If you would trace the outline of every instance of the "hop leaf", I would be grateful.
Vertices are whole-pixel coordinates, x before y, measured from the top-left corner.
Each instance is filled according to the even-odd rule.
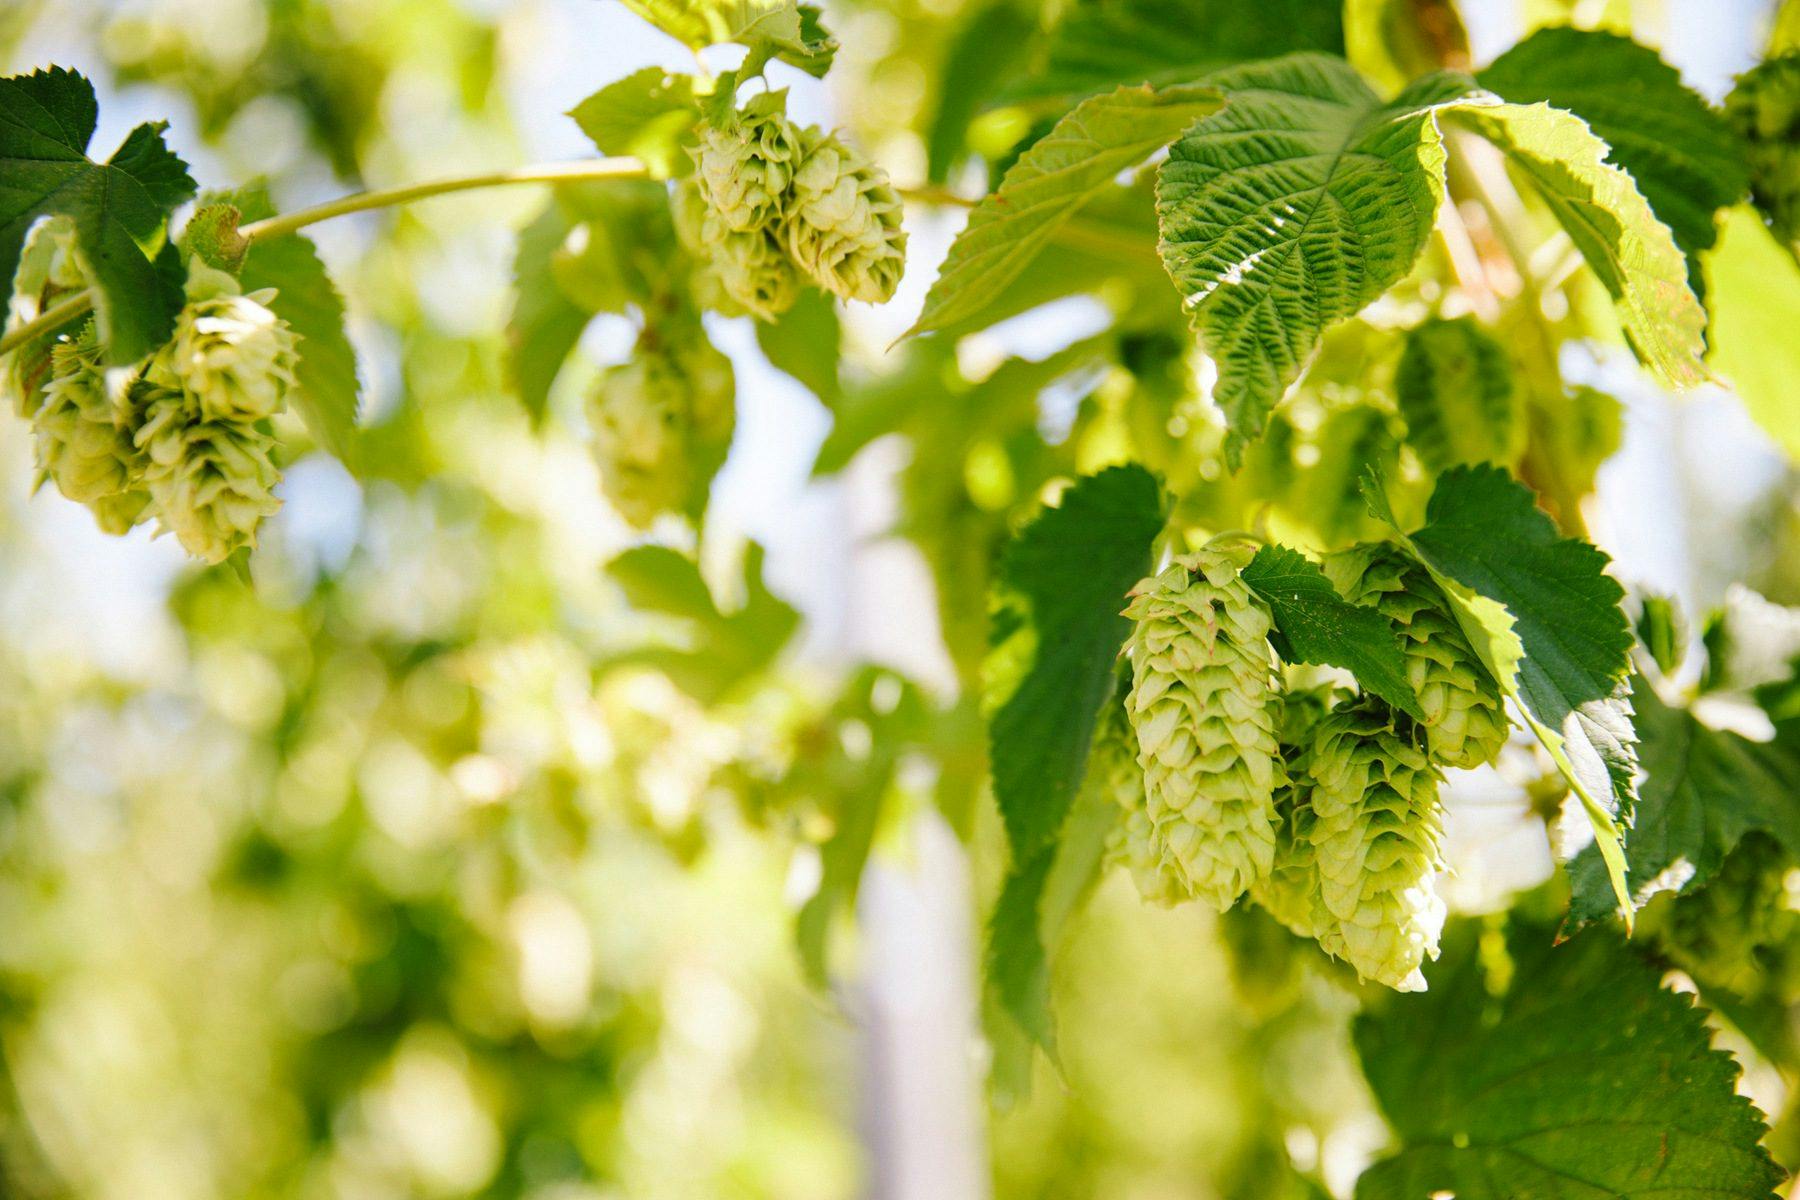
[[[1445,909],[1432,884],[1440,860],[1441,820],[1437,797],[1440,775],[1425,752],[1422,735],[1413,722],[1375,697],[1363,697],[1335,708],[1318,723],[1306,762],[1311,823],[1307,832],[1318,869],[1320,898],[1326,919],[1316,935],[1322,948],[1352,965],[1360,975],[1402,991],[1425,990],[1420,966],[1426,957],[1436,958]]]
[[[101,359],[101,351],[94,325],[90,322],[75,339],[65,339],[52,348],[49,382],[44,386],[42,404],[32,419],[36,463],[40,479],[54,481],[60,493],[90,507],[103,531],[122,535],[138,522],[150,498],[137,486],[143,458],[134,445],[120,405],[115,403]]]
[[[1747,836],[1725,861],[1720,871],[1697,892],[1673,900],[1659,934],[1661,943],[1672,959],[1703,985],[1747,995],[1756,995],[1770,985],[1771,973],[1765,956],[1790,938],[1799,919],[1786,903],[1784,880],[1789,858],[1778,843],[1765,835]]]
[[[175,375],[173,365],[165,361],[153,363],[142,386],[143,421],[135,431],[135,445],[147,458],[142,478],[154,503],[154,511],[162,531],[173,533],[187,552],[212,564],[223,560],[241,546],[254,546],[260,522],[280,509],[272,491],[280,476],[273,459],[274,437],[255,423],[229,418],[206,418],[195,395],[149,381]]]
[[[1506,743],[1509,730],[1498,685],[1480,661],[1429,573],[1406,553],[1388,542],[1363,543],[1327,557],[1323,569],[1339,592],[1353,603],[1372,605],[1392,620],[1402,634],[1408,678],[1423,711],[1426,738],[1433,758],[1444,765],[1466,769],[1492,760]]]
[[[1725,103],[1726,117],[1749,146],[1752,196],[1776,233],[1790,244],[1800,240],[1800,54],[1789,54],[1766,61],[1740,77]]]
[[[734,416],[734,378],[729,360],[704,339],[697,326],[670,345],[647,332],[633,360],[604,372],[590,401],[594,452],[600,464],[603,490],[613,505],[630,524],[644,529],[665,511],[698,512],[704,505],[704,489],[722,461],[729,444]]]
[[[883,170],[854,152],[834,136],[809,129],[805,136],[807,152],[794,179],[793,196],[786,226],[787,247],[798,267],[823,289],[846,299],[883,302],[891,298],[904,269],[906,236],[901,227],[902,203]]]
[[[266,306],[276,297],[272,287],[244,295],[233,277],[195,261],[190,268],[188,287],[190,300],[178,317],[169,355],[154,360],[171,374],[169,381],[193,396],[202,417],[208,420],[256,421],[270,417],[284,408],[289,390],[294,387],[297,339],[286,323]]]
[[[1135,676],[1128,703],[1145,779],[1148,828],[1144,844],[1178,880],[1186,896],[1203,898],[1222,911],[1271,870],[1275,847],[1273,790],[1283,779],[1275,728],[1279,713],[1270,645],[1271,617],[1238,576],[1238,563],[1222,551],[1204,551],[1139,584],[1126,614],[1137,622],[1126,646]]]

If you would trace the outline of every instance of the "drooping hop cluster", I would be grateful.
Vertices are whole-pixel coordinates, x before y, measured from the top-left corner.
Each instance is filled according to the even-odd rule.
[[[1334,708],[1316,727],[1306,763],[1307,799],[1312,817],[1308,835],[1316,865],[1324,920],[1315,933],[1322,948],[1352,965],[1361,976],[1403,991],[1424,990],[1421,962],[1436,956],[1446,908],[1435,892],[1434,877],[1441,866],[1440,774],[1427,753],[1422,733],[1410,719],[1374,697],[1364,696]]]
[[[1095,738],[1088,771],[1088,786],[1096,787],[1121,810],[1122,817],[1109,836],[1106,852],[1107,864],[1127,869],[1144,900],[1169,907],[1189,898],[1181,874],[1155,848],[1145,795],[1144,773],[1138,762],[1136,739],[1122,703],[1109,704],[1106,717]]]
[[[1770,59],[1740,77],[1725,103],[1725,114],[1748,146],[1752,193],[1778,235],[1790,242],[1800,241],[1800,52]]]
[[[1284,697],[1278,736],[1287,779],[1275,791],[1274,804],[1277,820],[1277,843],[1273,865],[1268,877],[1252,887],[1252,896],[1279,921],[1300,936],[1316,938],[1331,920],[1324,908],[1312,838],[1316,819],[1312,808],[1308,757],[1315,731],[1332,706],[1335,692],[1330,686],[1289,691]]]
[[[903,267],[906,236],[901,227],[901,203],[884,172],[832,135],[813,127],[798,128],[785,115],[785,92],[759,94],[721,125],[703,127],[695,153],[696,172],[676,196],[676,219],[685,244],[712,270],[721,289],[738,306],[761,319],[772,319],[795,302],[802,277],[842,298],[879,302],[891,298]]]
[[[1279,710],[1274,661],[1268,644],[1271,617],[1238,576],[1238,564],[1228,553],[1208,549],[1139,584],[1125,613],[1136,622],[1126,646],[1135,677],[1127,703],[1144,777],[1145,822],[1136,822],[1131,855],[1178,882],[1182,893],[1224,910],[1271,869],[1275,846],[1274,790],[1284,778],[1275,731]]]
[[[1402,635],[1409,681],[1425,714],[1425,732],[1433,759],[1446,766],[1468,768],[1492,761],[1507,741],[1509,728],[1497,684],[1475,653],[1430,574],[1399,547],[1386,542],[1360,544],[1325,558],[1324,571],[1338,591],[1352,603],[1373,605],[1393,622]]]
[[[174,339],[137,367],[103,370],[92,324],[52,348],[48,375],[40,392],[20,405],[33,422],[38,472],[67,496],[88,505],[105,531],[120,535],[151,515],[192,555],[213,563],[254,542],[260,522],[280,507],[272,491],[279,478],[268,419],[283,409],[294,380],[296,337],[268,307],[273,291],[243,294],[234,278],[197,263],[189,270],[188,303],[179,315]]]
[[[605,494],[622,516],[635,527],[645,528],[664,512],[697,512],[703,503],[706,486],[728,451],[734,420],[734,379],[730,361],[712,345],[697,325],[671,341],[647,330],[632,360],[604,371],[588,403],[595,452]]]

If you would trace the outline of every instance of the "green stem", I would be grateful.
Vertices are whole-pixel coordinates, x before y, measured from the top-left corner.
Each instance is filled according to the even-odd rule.
[[[246,242],[284,235],[333,217],[404,204],[452,192],[516,184],[555,183],[646,176],[648,168],[636,158],[620,157],[560,163],[538,164],[509,170],[352,194],[324,204],[246,224],[237,231]],[[93,307],[92,291],[80,291],[66,298],[32,320],[0,336],[0,356],[82,316]]]

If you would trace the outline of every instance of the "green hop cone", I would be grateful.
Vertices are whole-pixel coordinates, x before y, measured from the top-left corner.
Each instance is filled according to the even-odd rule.
[[[228,420],[251,422],[270,417],[282,410],[295,378],[297,338],[284,320],[267,307],[276,294],[271,288],[244,295],[234,277],[195,261],[190,266],[187,303],[179,315],[169,353],[153,360],[156,368],[169,376],[156,382],[177,386],[194,398],[201,416],[209,421]]]
[[[706,488],[729,448],[734,416],[735,381],[729,360],[709,343],[696,325],[672,345],[646,333],[632,361],[607,369],[589,400],[594,448],[606,497],[632,526],[645,529],[663,512],[697,513],[704,505]]]
[[[696,187],[707,208],[707,222],[715,227],[714,238],[721,232],[763,232],[778,224],[785,214],[794,177],[804,150],[801,133],[785,115],[785,91],[759,94],[721,125],[704,125],[693,153]]]
[[[1276,737],[1279,706],[1269,637],[1270,617],[1239,578],[1237,561],[1227,553],[1207,549],[1138,584],[1126,614],[1136,622],[1125,646],[1135,678],[1127,703],[1144,775],[1149,829],[1139,829],[1146,848],[1179,880],[1181,892],[1224,910],[1271,869],[1275,847],[1274,789],[1284,778]]]
[[[35,224],[22,246],[3,325],[9,331],[29,323],[72,292],[88,286],[75,255],[73,222],[61,215]],[[22,419],[31,420],[45,401],[44,389],[51,376],[53,351],[59,340],[54,330],[27,341],[0,360],[0,391]]]
[[[1109,835],[1106,856],[1108,865],[1126,868],[1145,901],[1171,907],[1189,897],[1178,869],[1152,835],[1152,825],[1147,808],[1144,773],[1138,763],[1136,741],[1123,703],[1112,703],[1108,709],[1094,743],[1088,768],[1088,779],[1120,807],[1122,818]]]
[[[891,298],[904,271],[906,235],[902,227],[902,205],[885,172],[849,148],[835,136],[810,128],[804,135],[807,151],[793,180],[793,194],[786,225],[786,246],[799,268],[820,287],[841,298],[880,303]]]
[[[1284,698],[1278,737],[1287,777],[1274,793],[1274,808],[1278,818],[1276,850],[1270,874],[1251,888],[1253,897],[1281,923],[1300,936],[1316,938],[1329,923],[1329,915],[1324,908],[1312,836],[1316,821],[1311,802],[1311,785],[1307,770],[1307,757],[1316,727],[1332,707],[1335,689],[1325,686],[1287,692]]]
[[[272,491],[280,476],[273,457],[275,437],[255,422],[204,418],[193,395],[148,381],[173,373],[169,363],[156,363],[139,386],[136,402],[144,416],[135,433],[135,443],[146,459],[142,477],[162,531],[173,533],[187,552],[209,563],[220,562],[241,546],[254,546],[260,522],[280,509]]]
[[[1716,875],[1693,893],[1671,898],[1656,934],[1666,954],[1704,987],[1721,988],[1744,996],[1766,992],[1773,978],[1769,958],[1794,935],[1800,917],[1789,907],[1785,880],[1789,867],[1788,857],[1775,840],[1752,832],[1728,856]]]
[[[42,403],[32,418],[36,464],[40,480],[52,480],[63,495],[89,506],[103,530],[114,535],[126,533],[140,518],[150,498],[138,485],[144,457],[134,446],[124,406],[116,401],[101,361],[96,331],[90,321],[76,337],[60,340],[51,351],[49,379],[44,385]]]
[[[1792,53],[1768,60],[1741,76],[1725,102],[1726,117],[1746,143],[1749,154],[1752,196],[1776,233],[1790,243],[1800,242],[1800,53]]]
[[[1424,990],[1423,960],[1436,957],[1445,908],[1435,891],[1433,878],[1440,866],[1441,820],[1438,801],[1440,774],[1430,759],[1416,724],[1375,697],[1364,696],[1335,708],[1317,724],[1305,762],[1311,823],[1307,831],[1316,864],[1323,921],[1315,933],[1323,949],[1349,963],[1363,977],[1402,991]]]
[[[1323,570],[1340,593],[1352,603],[1372,605],[1392,620],[1402,634],[1408,677],[1425,714],[1426,734],[1432,756],[1443,765],[1467,769],[1493,760],[1504,746],[1509,730],[1498,685],[1480,661],[1429,573],[1401,549],[1389,542],[1363,543],[1326,557]]]

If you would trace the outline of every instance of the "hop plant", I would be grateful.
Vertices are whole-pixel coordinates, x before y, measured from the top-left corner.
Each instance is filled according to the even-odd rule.
[[[760,232],[780,223],[787,209],[790,189],[804,152],[802,133],[785,115],[785,92],[768,92],[755,97],[723,124],[703,126],[693,156],[696,164],[695,183],[707,207],[709,219],[723,232]]]
[[[788,249],[801,270],[824,290],[847,299],[882,303],[891,298],[903,272],[906,235],[901,227],[902,205],[885,172],[850,149],[835,136],[808,129],[805,136],[807,151],[794,178],[793,197],[786,226]]]
[[[201,416],[209,420],[257,421],[281,412],[294,381],[297,339],[284,320],[267,307],[276,294],[273,288],[244,294],[233,277],[197,262],[191,265],[188,284],[189,302],[179,315],[169,354],[153,361],[172,377],[170,381],[195,398]]]
[[[1271,870],[1275,846],[1274,789],[1283,778],[1275,730],[1279,712],[1273,662],[1268,642],[1270,617],[1238,576],[1238,563],[1225,551],[1205,550],[1138,584],[1126,614],[1136,622],[1126,646],[1135,678],[1127,703],[1145,782],[1147,823],[1137,822],[1133,853],[1178,880],[1183,896],[1203,898],[1222,911]]]
[[[1269,876],[1252,887],[1252,896],[1280,922],[1299,936],[1316,938],[1329,923],[1329,915],[1323,906],[1318,869],[1312,838],[1316,819],[1312,808],[1308,755],[1316,728],[1331,708],[1335,691],[1329,686],[1289,691],[1284,698],[1278,736],[1286,777],[1273,794],[1277,826],[1276,851]]]
[[[1154,845],[1146,798],[1144,773],[1137,760],[1136,741],[1123,703],[1111,704],[1094,741],[1087,778],[1119,807],[1122,817],[1109,836],[1106,857],[1109,865],[1126,868],[1145,901],[1171,907],[1188,897],[1180,874]]]
[[[634,527],[645,528],[662,512],[698,510],[705,486],[722,461],[729,444],[734,418],[734,377],[729,360],[709,343],[697,326],[670,343],[647,331],[631,361],[605,371],[590,399],[593,445],[607,498]]]
[[[1787,241],[1800,240],[1800,52],[1770,59],[1740,77],[1725,103],[1725,113],[1748,147],[1753,197],[1768,217],[1774,230]]]
[[[1429,573],[1402,550],[1388,542],[1363,543],[1327,557],[1323,569],[1339,592],[1353,603],[1373,605],[1393,621],[1402,633],[1409,681],[1425,714],[1426,735],[1432,756],[1443,765],[1465,768],[1491,761],[1505,744],[1509,729],[1497,684],[1475,653]]]
[[[103,531],[121,535],[137,523],[150,499],[138,484],[144,459],[133,443],[125,405],[116,402],[102,365],[95,327],[90,321],[77,336],[59,341],[51,351],[49,379],[42,389],[42,403],[32,415],[36,467],[40,481],[53,481],[62,495],[89,506]]]
[[[66,293],[84,288],[87,282],[75,253],[73,224],[68,218],[56,218],[38,223],[28,235],[21,250],[5,321],[8,331],[34,319]],[[0,387],[21,419],[32,420],[45,400],[44,388],[51,376],[54,339],[37,338],[6,355],[0,367]]]
[[[241,546],[254,546],[261,521],[279,510],[280,502],[272,493],[280,475],[273,458],[275,437],[256,423],[232,418],[207,419],[193,394],[144,381],[138,402],[145,416],[135,432],[135,444],[145,457],[142,480],[151,497],[161,531],[172,533],[188,553],[212,564],[223,560]],[[163,364],[151,374],[161,375],[173,369]]]
[[[1441,820],[1437,796],[1440,777],[1412,720],[1367,695],[1334,708],[1316,726],[1305,764],[1311,827],[1305,830],[1316,862],[1322,920],[1316,934],[1322,948],[1349,963],[1363,977],[1403,991],[1424,990],[1421,962],[1436,957],[1445,910],[1432,881],[1440,866]]]

